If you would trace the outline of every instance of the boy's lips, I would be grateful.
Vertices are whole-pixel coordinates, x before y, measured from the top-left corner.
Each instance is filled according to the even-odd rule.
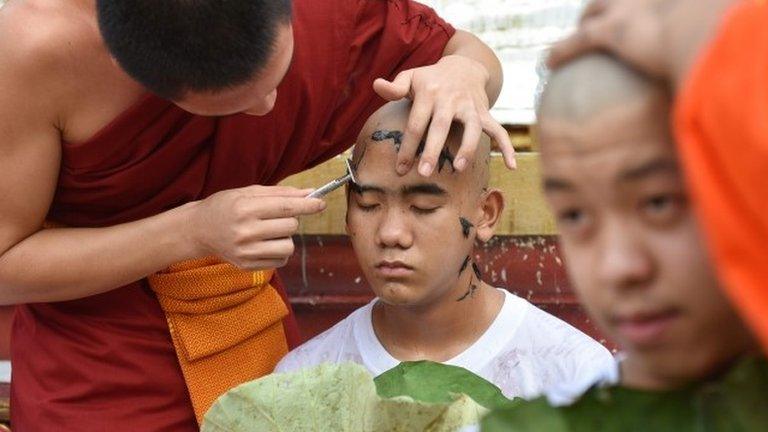
[[[680,316],[680,311],[676,309],[665,309],[661,310],[636,312],[614,316],[612,320],[614,328],[616,329],[621,339],[638,348],[647,348],[664,343],[664,335],[668,330]]]
[[[385,278],[400,277],[404,277],[409,275],[413,273],[413,267],[410,266],[398,260],[388,261],[390,260],[385,260],[376,264],[375,268],[378,274]]]

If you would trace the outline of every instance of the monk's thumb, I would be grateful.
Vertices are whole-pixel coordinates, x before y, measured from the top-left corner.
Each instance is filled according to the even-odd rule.
[[[411,85],[411,75],[408,71],[400,73],[392,82],[382,78],[375,80],[373,84],[374,91],[386,100],[393,101],[399,100],[409,96]]]

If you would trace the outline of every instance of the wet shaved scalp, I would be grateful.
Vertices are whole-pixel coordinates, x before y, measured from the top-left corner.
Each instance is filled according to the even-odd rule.
[[[365,157],[368,146],[373,145],[391,145],[395,152],[399,152],[403,133],[406,127],[411,105],[410,101],[405,100],[387,103],[369,117],[362,129],[355,144],[352,159],[352,165],[355,170]],[[491,148],[490,139],[487,135],[483,134],[478,145],[474,161],[467,169],[474,177],[481,188],[485,188],[488,184],[489,178],[489,166]],[[443,151],[440,156],[438,164],[438,172],[453,172],[453,158],[460,146],[464,127],[459,123],[453,123]],[[421,146],[417,151],[417,159],[423,149]]]
[[[656,83],[608,54],[596,53],[582,56],[552,72],[548,79],[538,103],[537,114],[538,120],[553,119],[572,122],[582,122],[587,121],[608,110],[637,99],[652,97],[661,93],[663,89]]]

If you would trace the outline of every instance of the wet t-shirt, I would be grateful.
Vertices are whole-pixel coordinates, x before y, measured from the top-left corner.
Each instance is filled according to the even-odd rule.
[[[461,353],[444,363],[465,368],[498,386],[507,397],[533,398],[555,384],[576,380],[582,377],[593,377],[604,370],[614,368],[614,361],[610,352],[601,344],[567,323],[505,290],[501,290],[505,296],[503,306],[494,320],[478,340]],[[278,365],[275,372],[288,372],[325,363],[355,362],[365,366],[375,377],[401,363],[385,349],[375,334],[372,323],[372,308],[378,300],[374,299],[371,303],[357,310],[344,320],[291,352]]]

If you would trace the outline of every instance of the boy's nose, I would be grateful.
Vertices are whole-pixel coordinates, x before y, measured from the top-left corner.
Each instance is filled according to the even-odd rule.
[[[384,215],[383,219],[378,228],[377,236],[380,246],[392,248],[407,248],[412,246],[413,237],[404,216],[402,211],[395,209],[389,211]]]
[[[601,282],[611,287],[620,288],[634,288],[646,286],[653,276],[654,268],[653,260],[640,234],[626,228],[626,224],[616,223],[608,223],[602,235],[601,253],[596,269]]]

